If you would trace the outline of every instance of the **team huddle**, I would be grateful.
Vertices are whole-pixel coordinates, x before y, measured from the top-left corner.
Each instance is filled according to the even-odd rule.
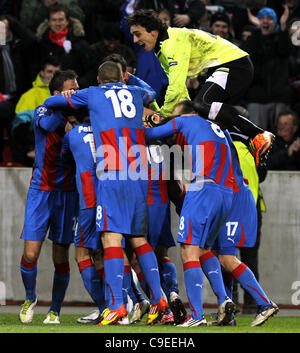
[[[206,93],[193,102],[178,96],[175,105],[166,104],[160,115],[160,121],[145,119],[145,109],[156,100],[156,92],[145,82],[136,76],[126,73],[120,64],[109,59],[99,66],[97,75],[98,85],[79,90],[74,71],[57,71],[49,85],[51,95],[35,112],[35,124],[36,158],[26,204],[24,227],[21,236],[25,244],[20,266],[26,297],[19,316],[22,323],[31,323],[37,299],[36,291],[37,263],[43,241],[49,231],[48,237],[53,243],[53,260],[55,268],[52,291],[52,303],[44,322],[60,324],[59,315],[70,277],[68,252],[70,244],[74,242],[78,266],[84,285],[98,309],[99,315],[95,321],[101,326],[128,322],[127,302],[129,295],[134,305],[134,314],[130,323],[138,322],[147,312],[147,325],[172,322],[178,326],[234,325],[235,305],[232,300],[233,279],[237,280],[256,302],[258,309],[251,326],[259,326],[278,311],[277,305],[270,300],[249,268],[237,258],[238,247],[253,247],[256,240],[257,216],[254,196],[244,180],[236,150],[227,127],[233,124],[240,134],[247,126],[253,154],[257,164],[263,160],[272,142],[271,134],[263,131],[236,112],[226,101],[224,78],[229,82],[228,88],[234,92],[236,86],[231,83],[230,69],[235,72],[233,65],[226,69],[226,61],[219,60],[214,78],[207,81],[206,90],[219,96],[208,103]],[[166,43],[172,36],[172,29],[167,37],[159,36],[159,28],[144,25],[158,18],[150,11],[142,10],[128,19],[133,35],[138,37],[138,43],[149,53],[159,43]],[[191,314],[187,312],[179,296],[176,267],[168,255],[168,249],[176,245],[170,228],[170,202],[174,202],[179,218],[177,241],[180,247],[186,293]],[[162,151],[165,145],[178,148],[189,165],[189,182],[187,188],[172,172],[172,160],[164,159]],[[204,316],[202,300],[203,274],[207,277],[217,299],[218,309],[216,320],[208,323]],[[169,75],[169,90],[166,100],[172,95],[172,70],[180,64],[180,58],[169,57],[171,64],[164,63]],[[75,115],[78,123],[71,129],[67,129],[69,117]],[[246,65],[239,53],[228,61]],[[137,275],[143,294],[134,281],[133,270]],[[226,51],[219,51],[228,56],[233,49],[226,44]]]

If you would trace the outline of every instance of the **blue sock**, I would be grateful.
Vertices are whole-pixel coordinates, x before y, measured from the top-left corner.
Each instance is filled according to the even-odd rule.
[[[148,242],[134,249],[140,266],[148,287],[149,287],[150,295],[149,299],[151,304],[157,304],[163,295],[161,288],[160,279],[158,268],[157,260],[152,248]]]
[[[105,298],[103,289],[101,285],[101,281],[98,275],[94,265],[90,258],[82,261],[78,262],[78,267],[85,287],[92,299],[100,310],[100,314],[105,308]]]
[[[133,305],[144,300],[146,300],[145,299],[142,293],[139,289],[135,282],[131,270],[130,275],[131,280],[129,289],[128,293],[133,303]]]
[[[124,268],[123,288],[122,286],[123,293],[123,299],[125,306],[128,304],[128,300],[129,290],[131,286],[131,266],[129,265],[125,265]]]
[[[123,294],[122,290],[124,273],[124,260],[123,251],[122,247],[109,247],[104,249],[104,267],[106,284],[108,287],[107,293],[109,297],[109,310],[116,310],[120,308],[123,304]]]
[[[205,275],[209,281],[212,289],[214,293],[217,297],[218,305],[222,304],[225,301],[226,297],[226,293],[223,280],[220,263],[218,259],[212,252],[209,251],[200,257],[201,266],[203,271]]]
[[[26,300],[29,298],[30,302],[34,302],[36,298],[36,283],[38,266],[37,265],[37,261],[33,263],[27,263],[23,255],[22,257],[20,267],[21,275],[23,282],[25,288]]]
[[[149,300],[150,298],[150,290],[149,286],[148,286],[144,276],[142,272],[138,273],[137,272],[137,277],[139,281],[139,283],[143,291]]]
[[[105,308],[108,307],[109,307],[109,301],[108,288],[106,284],[105,275],[104,267],[101,268],[96,270],[97,273],[100,280],[100,284],[101,290],[104,296],[104,304]]]
[[[53,311],[58,313],[59,315],[61,308],[69,282],[70,278],[70,271],[69,262],[64,262],[66,263],[59,264],[55,264],[55,269],[53,281],[52,294],[52,301],[51,306],[48,312]]]
[[[233,282],[233,277],[231,273],[222,271],[223,280],[226,293],[227,296],[232,300]]]
[[[173,292],[179,293],[178,287],[177,272],[175,264],[167,257],[165,257],[160,261],[159,266],[160,273],[161,279],[161,283],[163,290],[167,297],[168,301],[170,300],[170,293]]]
[[[232,273],[233,276],[240,284],[253,298],[259,307],[260,306],[266,306],[271,303],[269,299],[257,281],[252,271],[243,263],[241,263]]]
[[[193,319],[197,320],[201,320],[203,316],[202,294],[203,280],[203,275],[200,262],[198,261],[190,261],[183,264],[184,278],[187,296],[188,298],[190,310],[191,310]]]

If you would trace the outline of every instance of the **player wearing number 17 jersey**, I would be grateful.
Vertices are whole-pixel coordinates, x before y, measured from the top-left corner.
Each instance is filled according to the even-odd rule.
[[[61,97],[51,97],[44,103],[50,108],[59,108],[63,106],[71,106],[75,109],[84,106],[88,108],[96,144],[97,168],[97,175],[99,179],[97,185],[97,209],[101,210],[97,215],[97,229],[102,232],[102,240],[104,248],[104,267],[107,285],[110,291],[112,299],[100,325],[112,324],[127,315],[123,300],[122,286],[124,273],[124,262],[122,244],[123,235],[130,235],[130,241],[136,254],[143,273],[150,288],[150,298],[151,306],[147,323],[152,324],[159,320],[168,305],[164,299],[160,286],[157,261],[154,252],[146,240],[148,219],[147,214],[147,201],[148,181],[137,178],[129,178],[129,174],[136,177],[139,172],[145,172],[148,176],[148,165],[145,141],[145,132],[142,119],[144,106],[155,99],[155,93],[151,87],[134,77],[129,77],[129,87],[120,81],[123,80],[119,66],[112,62],[105,62],[98,68],[98,81],[100,85],[79,91],[69,98]],[[126,172],[128,173],[126,178],[122,180]],[[138,87],[134,83],[143,86]]]

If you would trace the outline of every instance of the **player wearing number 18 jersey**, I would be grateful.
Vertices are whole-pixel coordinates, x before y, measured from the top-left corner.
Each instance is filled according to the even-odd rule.
[[[112,300],[100,325],[108,325],[127,315],[123,300],[122,288],[124,272],[124,265],[123,250],[121,244],[123,235],[130,235],[130,241],[138,258],[143,273],[150,288],[150,300],[152,307],[146,323],[152,324],[158,321],[168,306],[162,295],[156,258],[150,245],[146,240],[148,218],[147,213],[147,201],[148,181],[137,178],[129,178],[129,172],[133,172],[134,177],[141,171],[148,172],[148,166],[142,117],[144,106],[155,99],[155,93],[150,86],[133,76],[129,77],[129,87],[120,81],[123,80],[119,66],[112,62],[105,62],[98,68],[98,81],[100,85],[79,91],[69,98],[61,97],[51,97],[44,102],[48,107],[57,108],[64,106],[71,106],[75,109],[84,106],[88,108],[96,144],[97,168],[97,175],[99,179],[97,185],[97,208],[101,206],[101,212],[97,213],[97,229],[103,232],[102,239],[104,250],[104,266],[107,284],[110,290]],[[126,178],[122,180],[125,171]],[[134,83],[143,87],[138,87]]]

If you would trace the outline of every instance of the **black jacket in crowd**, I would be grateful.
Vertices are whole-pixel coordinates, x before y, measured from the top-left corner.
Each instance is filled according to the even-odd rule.
[[[289,142],[284,141],[282,138],[277,136],[273,144],[268,161],[268,169],[273,170],[296,170],[300,171],[300,151],[292,153],[292,156],[288,156],[288,149],[291,144],[300,136],[296,134],[293,139]]]
[[[242,49],[249,53],[251,59],[254,65],[254,77],[246,97],[247,103],[263,103],[280,102],[290,104],[291,100],[291,89],[289,81],[289,67],[288,62],[291,49],[291,41],[290,43],[288,32],[280,30],[269,35],[262,35],[260,30],[256,30],[241,46]]]

